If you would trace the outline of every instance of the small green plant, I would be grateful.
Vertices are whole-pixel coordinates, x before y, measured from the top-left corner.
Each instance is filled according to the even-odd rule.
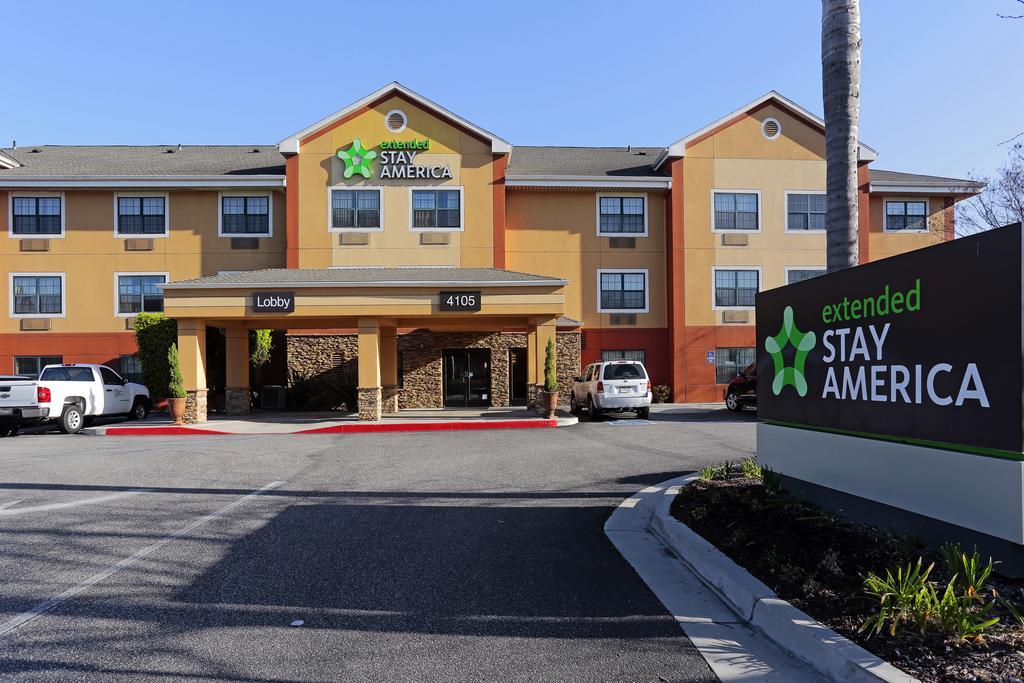
[[[545,353],[544,376],[544,390],[550,393],[554,393],[558,391],[558,386],[556,366],[555,340],[552,338],[548,340]]]
[[[983,563],[975,546],[971,554],[963,552],[959,543],[947,543],[942,545],[940,549],[945,561],[947,574],[955,578],[957,591],[970,601],[975,602],[984,601],[983,593],[985,584],[992,572],[995,563],[990,557],[987,565]]]
[[[752,457],[748,457],[741,462],[741,468],[742,474],[746,477],[761,480],[763,476],[762,468],[758,464],[756,458]]]
[[[670,401],[671,397],[671,388],[666,385],[655,385],[652,390],[652,403],[666,403]]]
[[[262,383],[262,366],[269,362],[273,348],[272,330],[266,329],[257,329],[250,332],[249,340],[250,358],[250,382],[253,387],[260,387]]]
[[[895,576],[891,570],[886,570],[885,578],[871,572],[864,580],[864,593],[878,600],[879,606],[878,611],[866,620],[860,630],[873,635],[880,633],[888,625],[889,635],[894,636],[902,624],[910,620],[919,624],[922,630],[926,624],[921,615],[922,609],[927,607],[922,598],[929,586],[928,579],[934,564],[922,569],[922,559],[919,558],[916,564],[908,564],[906,568],[898,567]]]
[[[1006,598],[999,597],[999,601],[1002,605],[1015,621],[1019,627],[1024,627],[1024,612],[1012,601]]]
[[[779,494],[782,490],[782,483],[781,476],[776,472],[767,466],[761,466],[761,477],[764,485],[768,491],[774,494]]]
[[[723,480],[728,478],[732,474],[735,469],[735,465],[730,461],[724,461],[724,462],[703,467],[700,471],[700,478],[705,481]]]
[[[969,556],[961,552],[959,546],[947,545],[942,548],[947,567],[960,567],[969,572],[971,579],[954,572],[944,590],[939,592],[934,582],[929,580],[934,564],[922,569],[923,560],[919,558],[917,563],[898,568],[895,575],[888,569],[885,578],[871,572],[864,580],[865,593],[879,601],[878,611],[865,621],[860,630],[872,636],[886,630],[893,637],[903,623],[912,623],[923,633],[930,629],[937,629],[956,645],[969,641],[980,642],[984,640],[984,632],[1000,621],[998,616],[991,616],[997,604],[995,599],[987,601],[981,596],[981,591],[991,572],[993,561],[983,564],[976,552]]]
[[[186,390],[180,368],[180,362],[178,350],[176,344],[172,344],[169,348],[167,354],[167,360],[169,371],[168,394],[170,398],[187,398]]]

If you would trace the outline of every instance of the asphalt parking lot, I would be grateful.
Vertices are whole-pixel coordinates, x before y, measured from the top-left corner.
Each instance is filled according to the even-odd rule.
[[[343,680],[715,680],[713,675],[665,610],[603,535],[602,525],[613,507],[638,489],[725,458],[737,460],[753,453],[755,417],[718,410],[681,409],[654,415],[648,424],[627,418],[549,430],[321,436],[98,437],[32,433],[0,441],[0,674],[4,680],[212,680],[281,682]]]

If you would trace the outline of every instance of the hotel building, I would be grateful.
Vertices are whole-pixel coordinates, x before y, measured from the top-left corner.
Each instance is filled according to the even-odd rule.
[[[100,362],[132,377],[140,372],[131,320],[141,311],[164,311],[178,321],[179,346],[194,420],[204,419],[208,408],[245,413],[249,406],[248,329],[278,329],[276,356],[263,376],[297,389],[320,381],[357,383],[361,416],[371,419],[402,406],[508,405],[528,402],[540,381],[546,340],[556,338],[563,391],[582,366],[599,359],[642,358],[655,384],[669,385],[675,402],[721,401],[723,385],[754,358],[754,294],[823,272],[825,263],[825,148],[822,119],[774,91],[663,147],[544,147],[515,145],[395,82],[271,146],[19,146],[0,150],[0,246],[4,315],[0,315],[0,373],[32,374],[48,362]],[[859,145],[860,261],[875,260],[954,237],[954,204],[980,189],[969,181],[875,169],[876,150]]]

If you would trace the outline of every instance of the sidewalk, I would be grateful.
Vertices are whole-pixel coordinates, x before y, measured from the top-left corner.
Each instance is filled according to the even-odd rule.
[[[113,422],[83,429],[83,433],[104,436],[164,436],[320,434],[504,429],[551,428],[576,424],[578,419],[562,412],[553,420],[536,416],[524,408],[486,408],[482,409],[424,409],[406,410],[384,416],[382,420],[375,422],[359,421],[355,414],[342,414],[335,412],[298,412],[258,411],[246,416],[212,415],[206,423],[175,426],[167,415],[153,415],[142,421]]]

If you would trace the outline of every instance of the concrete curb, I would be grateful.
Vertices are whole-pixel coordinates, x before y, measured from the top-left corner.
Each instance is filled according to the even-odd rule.
[[[101,426],[82,429],[82,434],[104,436],[252,436],[381,433],[411,432],[462,431],[551,428],[575,425],[579,421],[574,417],[560,417],[555,419],[492,420],[415,423],[353,423],[306,429],[289,432],[231,432],[203,426],[185,426],[163,425],[144,427]]]
[[[766,586],[685,525],[672,517],[669,511],[675,496],[665,496],[659,502],[651,523],[651,530],[747,623],[756,628],[778,646],[832,680],[844,682],[875,682],[879,681],[909,683],[917,679],[884,661],[780,598]],[[690,484],[699,478],[695,475],[676,483],[681,487]]]

